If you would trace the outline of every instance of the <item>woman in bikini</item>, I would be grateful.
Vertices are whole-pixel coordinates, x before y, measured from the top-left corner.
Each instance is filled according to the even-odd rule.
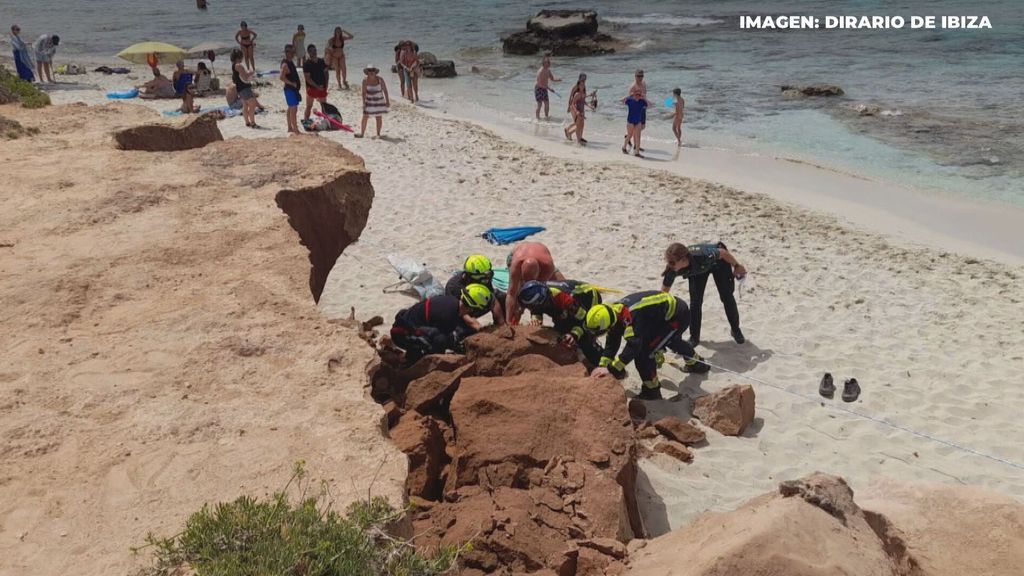
[[[564,129],[565,136],[568,140],[572,141],[572,134],[575,132],[577,140],[580,145],[585,145],[588,141],[583,138],[583,133],[585,122],[585,110],[588,105],[592,109],[596,108],[596,102],[587,102],[586,82],[587,76],[581,73],[569,96],[569,101],[568,110],[572,116],[573,120],[572,124]],[[596,98],[596,94],[591,94],[592,97]]]
[[[235,38],[243,53],[244,65],[251,70],[255,70],[254,50],[255,42],[257,35],[254,31],[248,28],[247,22],[243,21],[240,24],[240,29],[236,34]]]
[[[399,72],[403,74],[406,89],[405,93],[410,102],[415,103],[419,101],[418,92],[418,79],[420,70],[418,56],[418,47],[411,41],[406,41],[403,46],[399,54]]]
[[[345,42],[355,37],[340,27],[335,27],[333,36],[327,41],[325,57],[326,62],[335,72],[338,85],[340,89],[349,89],[349,85],[347,81],[347,71],[346,58],[344,50]]]

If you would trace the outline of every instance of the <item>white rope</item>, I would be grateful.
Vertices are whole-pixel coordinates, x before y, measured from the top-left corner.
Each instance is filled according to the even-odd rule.
[[[958,444],[954,442],[933,436],[881,418],[839,405],[829,404],[824,404],[825,407],[878,423],[888,427],[908,433],[949,447],[1003,464],[1024,471],[1024,465],[1016,462],[976,450],[972,448]],[[700,361],[716,369],[744,378],[753,382],[774,388],[808,401],[815,403],[820,403],[818,397],[789,390],[781,386],[723,367],[711,363],[702,359]],[[679,364],[670,361],[668,363],[681,370],[683,369]],[[682,355],[678,355],[679,358],[687,358]]]

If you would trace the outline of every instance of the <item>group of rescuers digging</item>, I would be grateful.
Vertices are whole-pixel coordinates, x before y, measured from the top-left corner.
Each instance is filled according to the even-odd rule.
[[[721,242],[685,246],[675,242],[666,249],[662,289],[628,294],[616,302],[603,302],[602,288],[585,282],[565,279],[556,267],[550,252],[543,243],[524,242],[517,244],[507,257],[509,276],[507,293],[494,290],[492,261],[482,255],[470,255],[460,270],[447,282],[444,294],[431,297],[397,313],[390,335],[393,343],[404,351],[407,366],[429,354],[441,354],[448,351],[463,352],[463,339],[482,329],[478,319],[490,312],[496,325],[517,326],[522,309],[531,311],[533,325],[541,325],[544,316],[550,317],[561,336],[560,345],[578,349],[592,369],[591,376],[625,378],[627,365],[634,361],[642,383],[640,400],[662,399],[657,369],[663,364],[665,348],[685,358],[684,372],[701,374],[711,369],[694,349],[700,340],[702,300],[709,276],[714,278],[735,342],[744,344],[734,292],[735,280],[744,278],[746,270]],[[669,292],[676,277],[688,278],[691,306]],[[688,327],[691,335],[688,341],[682,337]],[[604,334],[604,346],[597,340]]]

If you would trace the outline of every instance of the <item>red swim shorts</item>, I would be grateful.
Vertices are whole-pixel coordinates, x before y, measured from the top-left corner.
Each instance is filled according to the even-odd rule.
[[[328,93],[326,89],[318,88],[310,86],[307,86],[306,89],[307,96],[311,99],[324,99],[327,97]]]

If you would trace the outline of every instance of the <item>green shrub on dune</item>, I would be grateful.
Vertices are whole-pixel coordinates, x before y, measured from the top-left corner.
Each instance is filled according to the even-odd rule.
[[[200,576],[236,576],[279,575],[327,576],[360,575],[428,576],[448,573],[454,569],[459,554],[469,549],[469,545],[444,547],[428,557],[419,553],[410,542],[389,534],[387,526],[401,518],[405,511],[397,511],[383,498],[378,497],[352,504],[344,515],[332,510],[325,484],[321,485],[318,495],[308,495],[310,485],[300,464],[285,489],[263,500],[244,495],[233,502],[204,507],[190,517],[181,533],[169,538],[147,537],[147,547],[154,547],[155,564],[142,573],[148,576],[171,576],[190,572]],[[298,497],[294,502],[289,498],[288,491],[294,481]]]
[[[15,99],[21,103],[23,107],[32,109],[45,107],[51,104],[49,96],[31,83],[20,79],[5,68],[0,65],[0,93],[6,93],[12,95]]]

